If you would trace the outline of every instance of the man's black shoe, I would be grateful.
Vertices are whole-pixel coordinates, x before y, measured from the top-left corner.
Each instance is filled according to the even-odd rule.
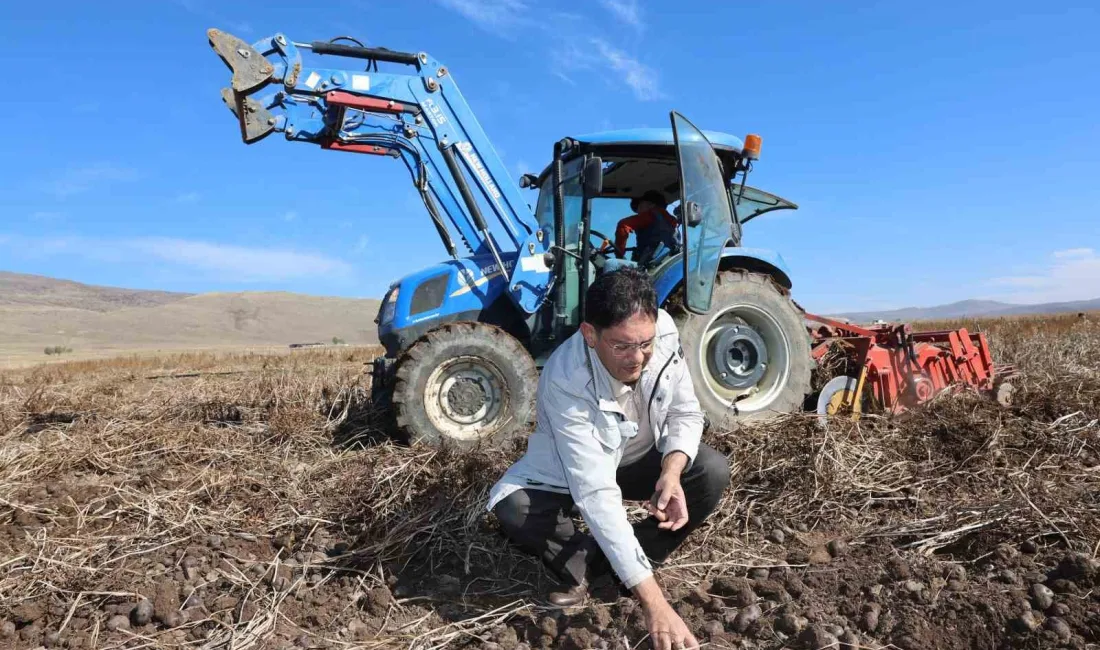
[[[549,602],[555,606],[564,607],[569,607],[578,605],[584,602],[588,595],[588,585],[586,581],[580,584],[561,588],[550,592],[548,596]]]

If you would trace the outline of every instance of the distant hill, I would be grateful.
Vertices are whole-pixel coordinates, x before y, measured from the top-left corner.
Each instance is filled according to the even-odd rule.
[[[146,307],[162,305],[188,297],[194,294],[125,289],[90,285],[49,277],[0,271],[0,306],[11,306],[60,307],[105,312],[128,307]]]
[[[908,321],[933,320],[973,317],[990,317],[1071,312],[1082,312],[1100,310],[1100,298],[1086,301],[1060,302],[1023,305],[983,300],[968,300],[932,307],[913,307],[891,310],[844,313],[837,316],[859,323],[865,323],[880,319],[887,321]]]
[[[334,336],[350,344],[377,343],[375,319],[379,306],[378,300],[322,297],[282,292],[255,292],[188,294],[101,287],[45,277],[2,272],[0,280],[0,365],[10,365],[11,361],[45,360],[44,347],[58,345],[73,348],[70,357],[101,356],[125,351],[270,346],[286,347],[292,343],[331,342]]]

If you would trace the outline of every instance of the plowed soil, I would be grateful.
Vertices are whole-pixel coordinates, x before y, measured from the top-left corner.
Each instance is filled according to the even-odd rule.
[[[280,356],[197,355],[65,364],[9,373],[0,378],[0,647],[393,648],[631,648],[648,646],[642,612],[613,584],[600,584],[589,603],[566,611],[549,607],[543,596],[554,583],[537,561],[511,548],[483,506],[487,489],[523,447],[522,437],[506,450],[456,452],[394,445],[372,427],[367,380],[373,349]],[[897,417],[867,416],[857,424],[791,416],[765,425],[705,434],[708,441],[729,456],[734,481],[718,511],[657,574],[661,585],[707,648],[1100,648],[1100,325],[1094,320],[1062,317],[985,322],[998,361],[1017,365],[1015,404],[1007,408],[963,391]],[[632,516],[644,516],[639,504],[628,504]]]

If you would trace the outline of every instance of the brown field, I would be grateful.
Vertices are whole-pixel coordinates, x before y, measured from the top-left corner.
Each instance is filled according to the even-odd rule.
[[[356,346],[378,343],[374,319],[380,306],[378,300],[313,296],[283,292],[255,292],[188,294],[101,287],[52,278],[0,271],[0,369],[76,360],[108,359],[122,355],[155,356],[202,349],[223,354],[229,352],[280,352],[292,343],[331,342],[334,336]],[[69,349],[62,356],[45,355],[45,348],[60,346]]]
[[[0,374],[0,647],[387,648],[647,648],[641,613],[610,584],[599,588],[595,602],[578,610],[556,611],[541,599],[550,579],[537,562],[510,548],[482,507],[487,489],[521,448],[461,454],[393,445],[366,426],[369,346],[274,355],[200,353],[54,364]],[[729,456],[734,481],[718,511],[660,571],[659,580],[707,648],[810,648],[842,642],[844,647],[951,648],[1098,647],[1100,635],[1100,321],[1062,316],[982,322],[997,361],[1018,366],[1016,403],[1007,409],[971,394],[949,395],[904,416],[818,426],[809,416],[790,416],[766,426],[708,433],[706,439]]]

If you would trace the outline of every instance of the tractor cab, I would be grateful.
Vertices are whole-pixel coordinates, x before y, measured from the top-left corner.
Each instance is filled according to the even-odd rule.
[[[660,287],[668,289],[684,284],[684,305],[691,311],[704,314],[710,307],[711,288],[725,248],[741,246],[741,224],[772,210],[798,208],[794,203],[743,184],[760,139],[750,136],[748,150],[743,139],[724,133],[699,131],[679,114],[672,113],[672,127],[603,132],[564,140],[568,150],[539,174],[525,176],[520,185],[539,189],[535,215],[540,228],[556,242],[551,252],[562,267],[555,312],[558,328],[551,323],[544,327],[557,341],[573,332],[584,318],[584,292],[599,273],[628,265],[643,267]],[[650,228],[669,230],[666,237],[649,237],[644,247],[637,231],[628,235],[624,250],[617,250],[619,226],[638,213],[639,198],[660,196]],[[664,303],[668,292],[658,297]]]

